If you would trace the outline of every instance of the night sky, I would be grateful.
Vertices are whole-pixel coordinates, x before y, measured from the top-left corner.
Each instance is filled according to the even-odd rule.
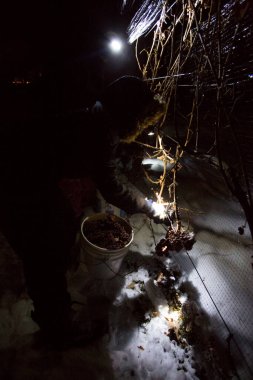
[[[51,78],[47,81],[56,81],[54,85],[60,93],[60,87],[64,86],[65,96],[71,92],[71,102],[75,103],[75,93],[77,103],[83,100],[84,94],[89,92],[93,94],[111,81],[122,75],[129,74],[139,74],[134,54],[134,46],[127,44],[123,54],[116,56],[111,53],[108,48],[109,38],[115,35],[127,40],[127,27],[134,10],[129,8],[121,13],[121,0],[99,0],[87,2],[87,0],[22,0],[7,0],[0,5],[0,82],[11,83],[17,79],[22,79],[35,83],[45,77]]]

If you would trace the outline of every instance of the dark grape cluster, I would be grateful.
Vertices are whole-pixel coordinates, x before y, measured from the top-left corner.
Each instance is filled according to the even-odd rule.
[[[176,231],[171,228],[170,227],[167,231],[165,238],[162,238],[158,244],[156,246],[155,253],[159,256],[168,256],[170,251],[174,251],[178,252],[182,249],[191,250],[195,241],[193,232],[189,232],[180,230],[176,230]]]

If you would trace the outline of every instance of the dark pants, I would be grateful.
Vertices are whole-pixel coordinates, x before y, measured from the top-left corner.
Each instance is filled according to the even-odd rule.
[[[17,255],[22,259],[28,292],[34,303],[34,319],[39,324],[42,329],[53,329],[60,326],[62,320],[68,312],[70,308],[70,297],[67,291],[67,287],[65,274],[69,264],[71,256],[71,249],[74,244],[77,225],[72,210],[57,187],[53,186],[50,190],[44,191],[30,191],[13,195],[11,194],[1,194],[0,206],[1,216],[0,218],[2,231]]]

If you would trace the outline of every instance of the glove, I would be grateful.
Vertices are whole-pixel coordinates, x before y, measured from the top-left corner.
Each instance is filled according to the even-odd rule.
[[[166,216],[166,217],[155,216],[151,219],[155,222],[153,223],[159,224],[163,224],[167,226],[171,226],[172,224],[172,222],[169,217]]]
[[[172,223],[171,217],[172,218],[173,217],[166,213],[166,210],[162,205],[152,201],[151,199],[146,199],[146,203],[145,208],[146,209],[145,214],[155,222],[153,223],[160,224],[164,224],[168,226],[170,226]]]

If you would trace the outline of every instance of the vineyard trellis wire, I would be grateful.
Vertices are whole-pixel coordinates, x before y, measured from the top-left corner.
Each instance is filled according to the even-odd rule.
[[[180,159],[187,152],[196,156],[213,156],[217,158],[218,165],[229,189],[239,199],[244,211],[253,237],[253,202],[252,198],[253,182],[253,172],[250,168],[253,161],[249,147],[245,146],[245,138],[249,133],[251,141],[253,137],[251,125],[253,118],[245,115],[242,121],[241,114],[243,108],[252,116],[253,96],[252,91],[253,53],[252,34],[253,22],[251,1],[245,0],[216,1],[212,0],[178,0],[173,2],[168,0],[145,0],[131,21],[128,31],[130,43],[135,41],[136,59],[144,80],[147,80],[153,92],[166,103],[166,111],[157,131],[157,142],[154,157],[158,156],[163,161],[165,170],[158,183],[160,187],[157,193],[161,200],[164,188],[169,188],[170,203],[177,212],[176,174],[180,167]],[[166,172],[166,163],[174,159],[175,165],[169,177]],[[172,144],[175,150],[165,148],[163,141],[166,136]],[[179,215],[176,211],[177,227],[181,228]]]

